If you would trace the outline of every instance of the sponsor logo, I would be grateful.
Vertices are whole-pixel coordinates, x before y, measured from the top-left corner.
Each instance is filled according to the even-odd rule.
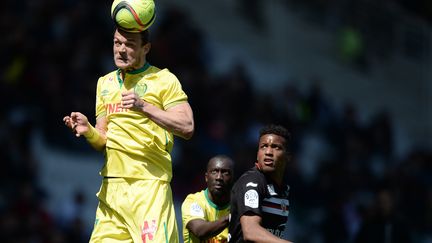
[[[253,208],[258,208],[259,202],[259,196],[257,191],[253,189],[249,190],[244,194],[244,202],[245,206],[247,206]]]
[[[141,236],[143,243],[146,243],[148,237],[148,240],[152,241],[156,232],[157,228],[156,220],[151,220],[150,224],[146,219],[141,227]]]
[[[279,229],[277,229],[267,228],[267,232],[268,231],[274,235],[280,238],[283,238],[284,236],[284,231]]]
[[[108,103],[110,104],[106,104],[105,107],[106,113],[109,114],[121,112],[126,112],[130,109],[122,108],[121,103]]]

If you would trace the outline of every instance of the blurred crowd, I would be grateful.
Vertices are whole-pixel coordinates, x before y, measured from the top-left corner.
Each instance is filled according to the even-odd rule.
[[[422,61],[429,60],[431,56],[431,39],[430,28],[432,24],[432,3],[428,0],[384,0],[380,1],[368,0],[352,0],[348,1],[340,0],[279,0],[292,13],[299,16],[305,21],[338,36],[337,37],[338,58],[342,61],[353,65],[352,67],[364,72],[370,71],[372,59],[382,63],[391,59],[395,53],[415,61]],[[257,30],[265,32],[268,24],[268,12],[261,10],[276,1],[271,2],[260,0],[237,0],[236,8],[239,14],[248,20]]]
[[[393,118],[387,110],[380,111],[367,121],[361,121],[356,103],[334,104],[322,90],[320,77],[315,77],[310,88],[301,91],[294,80],[286,80],[283,88],[269,92],[262,92],[253,88],[253,79],[240,61],[225,73],[213,74],[210,69],[211,52],[206,44],[206,36],[189,18],[184,10],[167,7],[158,17],[158,22],[151,31],[152,47],[149,58],[150,64],[169,69],[178,76],[194,110],[196,133],[190,141],[177,140],[173,154],[174,177],[172,184],[174,196],[181,201],[188,193],[200,190],[205,186],[203,172],[208,159],[217,154],[226,154],[235,159],[237,177],[254,164],[258,130],[263,123],[278,123],[287,126],[292,132],[295,142],[292,148],[294,159],[288,170],[291,194],[292,239],[296,242],[432,242],[432,154],[430,150],[419,148],[401,156],[396,156]],[[0,178],[0,238],[2,242],[87,242],[91,229],[84,228],[79,214],[57,215],[45,208],[50,195],[40,184],[38,163],[32,153],[31,137],[35,129],[42,130],[45,141],[52,147],[83,152],[92,150],[84,141],[75,139],[62,123],[62,116],[78,109],[93,120],[96,83],[99,76],[113,70],[112,53],[113,24],[109,16],[110,6],[103,0],[83,1],[57,1],[53,0],[23,1],[5,0],[0,9],[2,58],[0,62],[0,93],[3,104],[0,108],[0,153],[3,172]],[[78,211],[85,198],[78,191],[70,206]]]

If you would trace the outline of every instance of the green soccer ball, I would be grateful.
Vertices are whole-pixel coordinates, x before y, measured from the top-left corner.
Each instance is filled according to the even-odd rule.
[[[112,4],[111,11],[111,15],[117,27],[125,31],[130,32],[140,32],[145,30],[149,28],[153,23],[155,19],[155,4],[153,0],[114,0]]]

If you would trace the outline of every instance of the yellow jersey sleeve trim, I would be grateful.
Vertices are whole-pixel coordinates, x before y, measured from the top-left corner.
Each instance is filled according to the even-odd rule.
[[[164,106],[166,107],[164,107],[166,111],[168,109],[175,106],[176,105],[184,103],[188,102],[187,101],[187,97],[186,99],[182,99],[177,101],[174,101],[166,105]]]

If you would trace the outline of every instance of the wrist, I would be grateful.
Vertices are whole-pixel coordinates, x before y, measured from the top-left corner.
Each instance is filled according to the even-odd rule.
[[[140,110],[143,112],[145,112],[146,106],[146,104],[144,100],[140,99],[139,106]]]
[[[83,134],[86,139],[88,140],[88,142],[92,143],[96,142],[99,138],[100,136],[98,130],[89,123],[88,124],[88,131]]]

